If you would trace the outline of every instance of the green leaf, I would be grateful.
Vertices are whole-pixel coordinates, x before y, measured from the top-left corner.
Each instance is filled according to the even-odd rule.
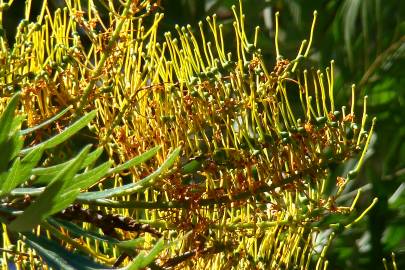
[[[154,246],[150,251],[149,253],[144,252],[140,252],[136,258],[133,261],[126,269],[129,270],[136,270],[144,268],[154,261],[161,251],[168,247],[165,244],[163,239],[160,239]]]
[[[101,191],[83,193],[78,196],[78,199],[82,201],[91,201],[93,200],[107,198],[115,196],[122,196],[134,193],[139,192],[152,185],[157,178],[161,174],[173,165],[180,152],[180,147],[173,151],[161,166],[155,171],[151,174],[139,181],[138,182],[129,184],[114,188],[108,189]]]
[[[18,93],[11,98],[1,116],[0,117],[0,145],[4,144],[9,136],[11,132],[13,124],[14,114],[15,111],[18,103],[20,94]]]
[[[29,246],[37,251],[37,252],[46,263],[54,269],[74,270],[81,269],[85,270],[108,269],[113,269],[103,265],[101,265],[95,262],[90,258],[77,254],[68,251],[61,247],[59,243],[45,238],[46,237],[39,237],[31,233],[24,234],[26,238],[25,241]]]
[[[44,167],[36,168],[32,170],[32,174],[40,176],[37,180],[34,181],[37,183],[49,183],[52,178],[65,167],[69,165],[72,161],[73,159],[66,162],[52,166],[48,167]],[[102,153],[104,149],[100,147],[94,151],[88,154],[86,158],[81,167],[81,169],[86,167],[94,163],[99,157]]]
[[[193,160],[185,164],[182,168],[182,172],[185,174],[197,172],[202,166],[202,161],[200,160]]]
[[[348,59],[351,66],[353,65],[354,58],[353,57],[352,42],[352,38],[355,33],[355,27],[357,18],[359,14],[361,1],[359,0],[346,0],[344,3],[343,9],[342,9],[344,28],[344,35],[345,47],[348,55]]]
[[[400,247],[402,242],[402,247],[403,245],[403,241],[405,238],[405,229],[403,225],[403,223],[397,224],[393,224],[387,227],[383,235],[382,242],[384,243],[384,247],[387,251],[391,251],[395,249],[396,247]]]
[[[112,162],[108,161],[100,165],[95,168],[78,175],[76,175],[72,184],[71,188],[74,189],[86,189],[92,185],[99,180],[107,175],[111,166],[111,163]]]
[[[87,114],[68,127],[60,133],[38,145],[22,150],[21,153],[23,155],[34,149],[38,147],[44,147],[44,149],[49,149],[54,147],[67,140],[68,139],[81,129],[86,126],[89,122],[93,120],[96,115],[96,111],[92,111]]]
[[[50,124],[58,119],[62,116],[72,108],[73,107],[69,106],[54,116],[45,121],[40,124],[30,128],[25,129],[20,131],[20,135],[25,135],[29,133],[31,133],[49,124]]]
[[[139,253],[138,255],[132,262],[128,267],[124,268],[126,270],[133,270],[142,269],[149,265],[150,263],[154,261],[159,254],[161,252],[165,249],[182,241],[188,237],[190,235],[191,231],[173,241],[166,243],[164,242],[163,238],[159,239],[157,243],[154,246],[149,252],[149,253],[144,252],[144,251]],[[133,242],[129,242],[128,247],[134,246],[139,243]]]
[[[40,196],[24,211],[22,215],[10,223],[9,228],[14,231],[29,231],[49,216],[62,210],[72,203],[80,192],[80,189],[72,189],[73,180],[75,175],[80,168],[89,150],[90,146],[83,149],[74,160],[72,163],[67,166],[58,174],[55,177]]]
[[[130,168],[138,165],[150,159],[155,156],[157,152],[161,149],[161,146],[157,146],[149,150],[141,155],[134,158],[122,164],[115,167],[116,168],[111,169],[110,173],[117,173]]]
[[[144,244],[145,240],[145,238],[144,237],[140,237],[135,239],[124,241],[119,242],[118,241],[117,246],[124,249],[131,250],[138,248],[139,248]]]
[[[0,172],[4,171],[8,169],[9,162],[14,158],[22,146],[22,141],[20,136],[16,136],[16,134],[12,134],[14,129],[16,129],[21,123],[23,119],[22,117],[15,117],[15,111],[18,103],[19,97],[19,92],[10,99],[5,109],[0,117],[0,148],[2,152],[0,156]]]
[[[12,186],[12,182],[17,178],[19,173],[21,169],[21,162],[20,158],[17,158],[14,162],[12,166],[9,171],[10,172],[3,173],[1,178],[0,179],[0,196],[1,196],[8,193],[12,188],[11,189],[7,186]]]
[[[22,159],[18,158],[15,161],[8,174],[8,176],[5,182],[1,183],[2,180],[0,178],[0,196],[8,193],[14,188],[28,180],[28,179],[31,174],[32,170],[38,163],[43,153],[43,148],[41,147],[33,150]]]

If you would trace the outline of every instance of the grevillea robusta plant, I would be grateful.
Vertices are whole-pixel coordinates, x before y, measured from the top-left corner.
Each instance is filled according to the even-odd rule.
[[[354,210],[361,191],[346,205],[338,202],[348,183],[354,180],[363,162],[374,124],[367,120],[365,96],[363,112],[355,112],[356,94],[353,85],[350,105],[341,107],[334,103],[334,61],[324,70],[314,70],[308,60],[317,13],[308,40],[303,41],[295,59],[283,59],[278,46],[278,13],[276,19],[275,43],[277,58],[272,68],[263,58],[258,44],[259,27],[253,37],[247,37],[242,5],[232,7],[234,40],[223,40],[224,26],[217,23],[215,14],[197,28],[177,26],[172,33],[158,36],[158,26],[164,14],[159,13],[159,1],[94,1],[66,0],[64,8],[51,12],[45,0],[37,18],[30,17],[31,1],[26,1],[25,19],[18,26],[14,44],[8,44],[4,35],[0,37],[1,47],[0,90],[4,109],[0,127],[0,141],[11,146],[12,154],[1,160],[1,212],[3,249],[2,266],[12,263],[21,268],[95,269],[115,267],[167,269],[327,269],[328,263],[324,256],[334,238],[358,222],[376,201],[360,214]],[[99,148],[91,153],[87,145],[70,161],[58,165],[58,154],[70,147],[74,141],[63,148],[46,140],[52,132],[61,138],[68,131],[92,137]],[[357,165],[347,174],[330,180],[328,166],[342,163],[352,158],[357,158]],[[0,16],[7,14],[8,3],[1,3]],[[230,53],[226,49],[229,42],[236,44],[236,50]],[[24,124],[32,136],[17,127]],[[103,147],[107,154],[100,157]],[[98,158],[105,162],[96,164]]]

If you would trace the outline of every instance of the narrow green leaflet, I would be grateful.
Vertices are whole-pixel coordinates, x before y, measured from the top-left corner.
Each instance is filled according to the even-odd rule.
[[[3,173],[1,178],[0,179],[0,196],[2,196],[8,193],[12,188],[9,190],[8,186],[12,186],[13,184],[9,182],[13,182],[18,176],[21,169],[21,162],[20,158],[17,158],[13,163],[12,167],[10,168],[9,172]]]
[[[160,239],[149,252],[149,253],[144,252],[140,252],[136,258],[133,261],[127,268],[124,269],[129,270],[135,270],[142,269],[149,265],[150,263],[154,261],[161,251],[162,251],[169,246],[165,245],[164,240]]]
[[[49,183],[52,178],[65,167],[73,161],[71,160],[68,161],[63,163],[48,167],[43,167],[35,168],[32,170],[32,174],[40,177],[34,181],[36,182],[34,183]],[[81,169],[86,167],[92,164],[99,158],[103,151],[103,147],[102,149],[101,147],[88,154],[86,158],[81,167]]]
[[[18,155],[22,148],[24,143],[23,138],[19,136],[17,132],[13,132],[15,133],[10,134],[8,138],[1,144],[0,145],[1,152],[0,157],[0,171],[5,171],[9,169],[9,163]]]
[[[169,168],[173,165],[180,152],[180,147],[174,150],[160,167],[155,171],[151,174],[139,181],[138,182],[129,184],[114,188],[108,189],[101,191],[89,192],[80,194],[77,198],[83,202],[89,201],[117,196],[121,196],[131,194],[137,192],[139,192],[152,185],[157,178],[159,176]]]
[[[17,132],[19,133],[21,129],[21,125],[26,118],[26,115],[21,114],[19,115],[14,115],[13,122],[12,120],[11,130],[10,130],[12,133]],[[20,135],[22,134],[17,134]]]
[[[161,146],[157,146],[140,155],[122,164],[115,167],[116,168],[111,169],[110,173],[117,173],[121,171],[125,170],[138,165],[150,159],[155,156],[157,152],[161,149]]]
[[[44,237],[39,237],[31,233],[24,234],[26,238],[25,241],[29,246],[37,251],[37,252],[46,263],[54,269],[73,270],[81,269],[86,270],[109,269],[113,269],[103,265],[99,264],[95,262],[90,258],[77,254],[71,252],[61,247],[59,243],[48,239]]]
[[[69,187],[72,189],[86,189],[92,185],[99,180],[107,175],[111,166],[111,163],[112,162],[108,161],[100,165],[95,168],[78,175],[76,175],[71,186]]]
[[[21,149],[22,145],[22,140],[20,136],[16,136],[16,134],[12,134],[14,129],[20,124],[21,124],[22,118],[19,117],[17,118],[14,117],[19,98],[19,92],[11,98],[3,112],[0,117],[0,148],[2,153],[0,155],[0,172],[4,171],[8,169],[9,162],[16,156],[17,152]]]
[[[202,166],[202,161],[200,160],[191,160],[191,161],[185,164],[182,168],[182,172],[185,174],[197,172]]]
[[[137,165],[148,160],[154,156],[161,147],[155,147],[139,156],[115,168],[111,169],[111,162],[106,162],[92,169],[81,174],[76,175],[70,188],[86,189],[102,178],[113,173],[116,173]],[[31,173],[31,174],[40,176],[34,183],[50,183],[55,176],[59,172],[74,161],[74,159],[54,166],[41,168],[34,168]],[[39,196],[45,189],[41,187],[39,188],[17,188],[11,191],[12,196],[20,196],[26,194],[33,196]],[[103,150],[102,148],[98,148],[98,149],[88,154],[84,162],[81,164],[80,169],[84,168],[94,162],[101,154]]]
[[[14,112],[17,106],[19,99],[20,93],[16,93],[10,100],[7,105],[7,106],[4,111],[0,117],[0,145],[2,145],[7,139],[11,131],[13,123],[14,116]]]
[[[27,154],[27,153],[35,148],[40,147],[44,147],[44,149],[47,149],[52,148],[65,141],[75,134],[78,131],[84,127],[91,121],[93,120],[96,115],[96,111],[92,111],[87,114],[68,127],[60,133],[49,139],[35,146],[22,150],[21,153],[23,155]]]
[[[69,106],[54,116],[45,121],[40,124],[30,128],[25,129],[20,131],[20,135],[25,135],[33,132],[43,127],[52,123],[58,119],[62,116],[72,108],[73,107]]]
[[[90,145],[81,151],[72,163],[67,166],[58,174],[55,177],[40,196],[29,206],[25,210],[22,215],[10,223],[9,228],[14,231],[26,231],[30,230],[37,225],[43,220],[49,216],[64,209],[74,201],[80,191],[79,189],[69,189],[72,184],[72,180],[76,174],[89,151]]]
[[[137,256],[128,267],[121,269],[124,270],[134,270],[143,269],[156,259],[156,258],[164,249],[168,248],[173,245],[174,245],[180,241],[184,240],[192,232],[188,232],[183,236],[173,241],[166,243],[164,242],[163,238],[159,239],[157,243],[154,246],[149,252],[149,253],[144,252],[140,252]],[[136,244],[136,242],[135,242],[131,244]]]
[[[32,170],[38,163],[43,153],[43,147],[38,148],[34,149],[29,153],[21,160],[18,158],[15,160],[9,172],[7,177],[3,183],[1,178],[0,181],[0,196],[4,195],[8,193],[16,187],[21,184],[28,180],[28,179],[31,174]]]
[[[145,241],[145,238],[143,237],[138,237],[138,238],[130,240],[125,241],[121,241],[117,243],[117,246],[124,249],[129,250],[134,250],[134,249],[142,247]]]

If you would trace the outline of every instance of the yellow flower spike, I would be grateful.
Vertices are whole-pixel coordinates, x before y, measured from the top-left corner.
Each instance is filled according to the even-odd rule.
[[[279,13],[278,10],[275,14],[275,38],[274,42],[276,50],[276,57],[277,61],[281,60],[281,56],[279,50],[278,40],[279,34]]]
[[[217,27],[216,19],[217,17],[215,13],[212,17],[213,19],[212,28],[213,30],[215,43],[218,55],[221,62],[225,62],[226,60],[226,56],[224,50],[223,38],[222,33],[222,27],[224,27],[220,25],[218,26],[219,32],[218,34]]]
[[[253,42],[254,47],[257,47],[257,42],[260,29],[259,25],[258,27],[257,25],[255,29],[254,40],[254,44]]]
[[[301,43],[296,59],[293,61],[295,62],[293,66],[292,71],[294,73],[298,65],[298,63],[302,57],[302,55],[303,57],[302,52],[303,51],[305,44],[306,46],[307,40],[303,40]]]
[[[310,110],[311,106],[311,100],[308,91],[308,74],[307,70],[304,70],[303,75],[304,73],[304,88],[305,94],[306,106],[307,110],[306,113],[306,117],[307,121],[310,121],[311,119],[311,114]]]
[[[277,103],[277,104],[279,108],[279,112],[281,113],[281,119],[284,124],[285,128],[288,130],[292,129],[291,128],[290,124],[288,120],[289,120],[286,112],[285,105],[284,101],[281,101]],[[281,129],[281,126],[280,131],[285,129]]]
[[[213,55],[211,47],[212,43],[211,42],[207,42],[207,47],[210,58],[211,62],[210,60],[211,63],[210,67],[212,68],[216,66],[215,61],[215,59]]]
[[[359,171],[364,161],[365,156],[368,149],[368,147],[372,137],[375,125],[376,119],[377,118],[373,118],[372,123],[366,142],[359,160],[354,170],[350,171],[348,175],[349,179],[352,179]],[[342,185],[339,189],[337,193],[337,197],[338,196],[343,192],[344,185]],[[348,182],[346,180],[345,184]]]
[[[209,54],[208,56],[206,45],[206,40],[203,28],[203,24],[202,21],[199,21],[198,24],[200,32],[200,36],[202,40],[202,44],[203,50],[205,57],[206,62],[207,60],[207,65],[210,66],[213,64],[210,61]]]
[[[351,109],[350,114],[353,118],[354,117],[354,113],[355,101],[355,84],[352,84],[351,91]],[[350,121],[353,122],[353,121],[354,120]]]
[[[194,58],[193,52],[190,45],[188,35],[185,28],[184,27],[180,28],[180,26],[176,25],[176,29],[178,33],[180,40],[182,49],[184,56],[184,62],[186,65],[190,65],[192,68],[192,72],[190,73],[199,72],[199,67]]]
[[[329,97],[330,99],[332,112],[336,111],[335,110],[335,106],[334,99],[335,94],[333,90],[334,88],[334,68],[335,61],[333,60],[331,61],[330,62],[330,68],[329,85]]]
[[[367,118],[367,102],[368,96],[364,96],[363,111],[361,126],[357,141],[356,146],[359,146],[362,138],[364,136],[363,133],[365,130],[365,126]]]
[[[200,71],[205,69],[205,64],[201,56],[199,46],[197,41],[193,33],[192,29],[190,25],[188,25],[186,26],[192,45],[193,45],[191,48],[195,59],[194,60],[197,64],[199,68],[199,72]]]
[[[284,101],[287,108],[287,112],[288,118],[291,122],[289,123],[294,126],[297,126],[297,120],[296,120],[291,108],[288,97],[286,88],[284,86],[282,89],[282,92],[284,96]]]
[[[308,211],[315,216],[320,207],[326,207],[330,201],[320,202],[325,188],[325,175],[318,171],[324,162],[322,154],[326,143],[336,139],[342,142],[342,147],[333,150],[343,155],[353,154],[344,149],[347,144],[341,121],[337,120],[339,127],[315,128],[310,119],[334,112],[333,89],[333,62],[326,72],[326,83],[321,73],[301,71],[299,63],[309,49],[313,33],[309,43],[302,42],[296,58],[288,64],[283,64],[277,43],[278,68],[268,72],[259,50],[251,54],[251,46],[257,47],[259,28],[255,29],[253,44],[248,43],[245,30],[245,18],[240,9],[237,13],[234,7],[235,21],[233,25],[238,52],[234,60],[224,47],[223,26],[217,24],[215,15],[208,20],[208,27],[204,29],[200,26],[201,37],[196,38],[190,27],[176,27],[176,38],[166,34],[164,43],[157,44],[157,28],[162,15],[156,15],[145,28],[140,17],[128,17],[119,34],[119,38],[98,76],[87,78],[97,81],[91,91],[98,95],[85,107],[99,109],[95,122],[97,133],[100,137],[112,135],[105,143],[108,155],[121,163],[156,144],[162,144],[162,151],[152,162],[157,165],[162,163],[167,152],[177,144],[184,143],[183,155],[185,159],[175,166],[177,171],[189,159],[201,155],[205,162],[198,173],[206,177],[205,182],[196,187],[182,184],[178,176],[161,180],[169,188],[158,198],[158,191],[152,188],[151,193],[142,199],[150,203],[160,204],[178,200],[174,189],[179,186],[192,203],[184,209],[149,209],[146,214],[147,222],[158,224],[163,219],[169,218],[172,231],[177,224],[187,224],[187,214],[196,217],[196,228],[207,226],[208,232],[225,239],[233,239],[237,232],[240,249],[244,248],[237,266],[252,266],[246,256],[257,256],[258,265],[264,265],[260,258],[266,258],[275,267],[282,262],[290,268],[294,262],[304,268],[308,265],[313,246],[312,240],[317,231],[310,228],[311,221],[301,220],[303,199],[307,200]],[[89,50],[81,45],[79,35],[73,33],[82,26],[75,22],[65,24],[67,11],[81,11],[80,1],[68,1],[68,10],[46,18],[49,30],[44,29],[39,33],[34,32],[30,38],[43,47],[36,54],[43,54],[44,60],[37,63],[40,57],[33,56],[29,70],[45,69],[53,61],[59,63],[67,51],[78,64],[67,64],[67,70],[73,74],[68,76],[58,69],[49,81],[55,82],[60,79],[57,96],[68,94],[72,100],[80,95],[79,90],[89,82],[77,80],[85,74],[89,75],[102,63],[103,47],[113,33],[107,31],[97,35],[97,42],[91,45]],[[47,97],[52,91],[40,93],[45,97],[44,102],[38,97],[25,101],[24,105],[46,114],[49,107],[59,105]],[[290,82],[298,84],[300,99],[304,118],[298,123],[291,103]],[[222,265],[230,259],[225,253],[195,258],[194,262],[205,266]],[[93,1],[87,1],[84,23],[99,20]],[[135,182],[150,170],[150,164],[130,171],[128,180]],[[272,207],[263,212],[250,193],[264,195]],[[363,111],[362,128],[355,139],[361,149],[365,140],[366,111]],[[111,5],[109,26],[114,27],[122,20]],[[119,210],[112,212],[139,217],[145,213],[138,209],[133,211]],[[141,199],[141,195],[118,198],[129,205]],[[118,129],[114,127],[121,116],[124,139],[120,139]],[[214,158],[214,150],[224,150],[226,161]],[[315,171],[317,175],[309,185],[305,180],[306,174]],[[13,68],[20,73],[26,72],[26,68],[15,62]],[[167,250],[167,256],[178,255],[178,247]],[[45,51],[53,42],[63,42],[62,46]],[[232,168],[228,161],[235,158],[240,164]],[[263,241],[257,242],[254,235],[263,233]],[[183,242],[184,251],[189,250],[192,244]],[[121,186],[124,180],[116,178],[115,186]],[[207,236],[206,248],[212,244],[212,238]],[[292,144],[302,136],[304,140],[297,145]],[[217,196],[228,203],[219,205]],[[19,41],[28,35],[22,32]],[[169,229],[163,229],[169,239]],[[138,3],[140,9],[144,5],[144,1]],[[115,255],[114,251],[100,250]],[[112,92],[104,91],[108,85]],[[163,121],[161,117],[168,117],[169,121]],[[283,135],[294,141],[284,140]],[[255,165],[255,175],[251,169]],[[320,270],[327,262],[322,262]],[[74,36],[68,39],[63,35]],[[208,40],[207,31],[211,33]],[[198,41],[204,39],[203,45]]]
[[[363,189],[359,188],[355,197],[350,207],[350,210],[348,211],[352,212],[353,211],[356,204],[359,198],[362,191],[362,190]]]
[[[317,17],[317,11],[314,11],[313,16],[313,20],[311,28],[310,37],[307,48],[304,55],[306,57],[308,56],[310,48],[312,44],[314,31]]]
[[[316,76],[316,74],[312,73],[313,84],[314,88],[315,99],[316,107],[317,111],[316,109],[317,115],[316,113],[315,117],[320,117],[322,115],[321,112],[319,97],[318,80]]]
[[[367,213],[373,208],[378,201],[378,198],[374,198],[371,204],[363,211],[361,215],[360,215],[351,223],[345,226],[346,229],[348,229],[352,227],[353,225],[357,223],[364,218]]]
[[[320,115],[326,116],[330,121],[329,111],[326,105],[326,93],[325,95],[326,90],[324,84],[324,74],[319,70],[318,69],[317,74],[320,87],[321,95],[322,102],[323,114]]]

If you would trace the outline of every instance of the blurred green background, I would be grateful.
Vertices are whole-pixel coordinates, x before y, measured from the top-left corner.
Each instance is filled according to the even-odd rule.
[[[310,58],[315,67],[324,68],[328,66],[331,59],[335,60],[335,82],[336,104],[349,105],[352,83],[357,84],[357,97],[368,95],[368,103],[367,112],[370,118],[377,117],[377,124],[363,170],[345,192],[341,203],[349,205],[355,194],[355,190],[362,186],[363,192],[358,209],[359,213],[367,207],[375,196],[379,198],[378,203],[367,216],[356,226],[340,235],[333,244],[328,254],[331,269],[384,269],[382,259],[386,258],[391,262],[391,252],[395,252],[398,269],[405,269],[405,70],[405,0],[332,0],[328,1],[314,0],[244,0],[243,4],[248,34],[252,37],[256,26],[262,27],[258,44],[270,66],[275,63],[274,32],[274,13],[280,11],[280,31],[279,44],[282,56],[289,59],[294,59],[302,40],[308,38],[311,27],[314,9],[318,11],[318,16]],[[232,50],[233,45],[232,14],[230,7],[234,4],[238,5],[237,0],[161,0],[161,12],[165,12],[165,17],[160,27],[161,32],[173,30],[176,24],[182,25],[191,24],[196,30],[198,21],[204,21],[207,15],[217,14],[219,23],[225,24],[225,45]],[[23,16],[24,1],[17,1],[8,12],[4,24],[11,42],[15,26]],[[331,168],[331,178],[344,174],[354,166],[355,161],[350,161],[344,166]],[[357,116],[361,116],[363,99],[358,98]],[[63,1],[49,1],[54,8],[63,5]],[[33,10],[39,9],[42,1],[34,0]]]

